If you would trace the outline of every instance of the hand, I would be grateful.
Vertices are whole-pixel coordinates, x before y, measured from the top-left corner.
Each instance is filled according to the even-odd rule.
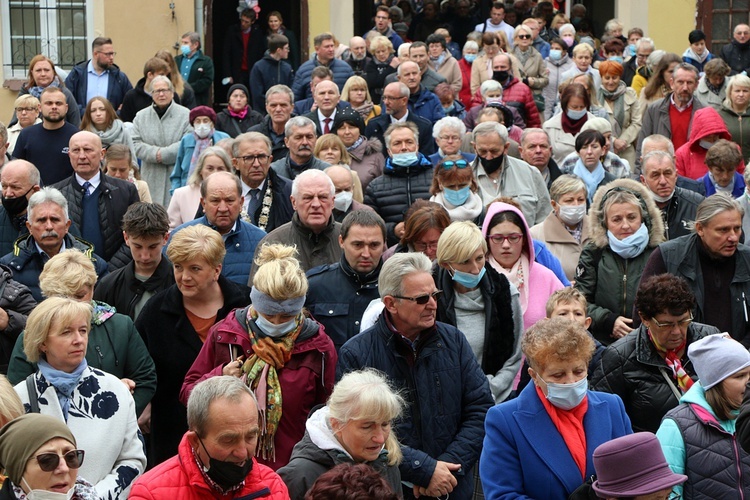
[[[234,360],[226,364],[222,370],[222,374],[226,376],[240,377],[242,374],[243,356],[239,356]]]
[[[1,308],[0,309],[0,331],[4,330],[8,327],[9,321],[9,316],[5,309]]]
[[[627,148],[628,144],[624,140],[618,139],[614,139],[614,144],[613,142],[615,153],[618,153],[622,151]]]
[[[394,233],[399,239],[402,238],[405,232],[405,227],[404,222],[399,222],[394,228]]]
[[[159,149],[156,154],[156,159],[158,163],[162,163],[162,161],[161,150]]]
[[[139,417],[137,422],[140,429],[143,434],[150,434],[151,412],[151,403],[149,403],[144,409],[142,413]]]
[[[613,331],[611,336],[616,339],[622,338],[628,334],[632,330],[632,326],[633,320],[620,316],[616,320],[614,324]]]
[[[390,65],[392,67],[397,68],[400,64],[400,60],[396,57],[395,57],[391,60]]]
[[[121,379],[120,379],[128,388],[131,394],[132,395],[136,386],[136,383],[132,380],[127,378],[123,378]]]
[[[453,473],[461,469],[461,465],[440,461],[438,461],[434,472],[426,489],[420,489],[420,493],[428,496],[437,497],[443,496],[453,491],[457,484],[457,480]]]

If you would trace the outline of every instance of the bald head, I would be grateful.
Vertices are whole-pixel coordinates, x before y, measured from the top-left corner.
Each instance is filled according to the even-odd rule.
[[[346,168],[339,165],[335,165],[325,169],[325,173],[327,174],[334,184],[336,193],[343,191],[351,191],[353,187],[353,180],[351,171]]]
[[[79,176],[85,180],[91,180],[99,171],[104,154],[100,137],[92,132],[86,131],[82,131],[75,134],[70,138],[69,145],[69,156],[73,169]]]
[[[356,61],[363,61],[366,57],[366,42],[364,38],[357,36],[350,39],[349,46],[351,54],[351,58]]]
[[[40,175],[38,169],[31,163],[25,160],[13,160],[4,165],[0,173],[0,185],[2,188],[2,197],[7,200],[24,198],[27,200],[36,192],[40,190]],[[17,203],[17,207],[11,207],[14,203],[8,204],[6,200],[2,205],[8,205],[5,210],[14,211],[11,215],[20,215],[26,212],[26,203],[23,202]]]

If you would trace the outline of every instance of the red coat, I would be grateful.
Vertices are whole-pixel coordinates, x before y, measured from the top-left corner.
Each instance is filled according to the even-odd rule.
[[[461,71],[462,79],[462,87],[459,93],[459,99],[466,108],[467,112],[472,106],[472,101],[470,81],[471,81],[471,72],[472,64],[468,63],[464,58],[458,59],[458,65]]]
[[[513,77],[506,87],[503,87],[502,102],[516,111],[525,122],[525,128],[541,128],[542,122],[530,88],[515,77]],[[472,107],[478,104],[483,105],[483,100],[479,89],[472,98]]]
[[[245,486],[241,489],[228,495],[221,495],[206,483],[196,463],[187,436],[182,436],[177,455],[157,466],[137,479],[132,487],[128,498],[139,500],[226,500],[243,497],[267,500],[289,500],[289,495],[286,485],[276,473],[266,466],[259,464],[253,459],[254,464],[252,469],[245,480]]]
[[[675,151],[675,166],[678,174],[696,180],[709,172],[705,162],[707,150],[700,146],[700,140],[711,134],[718,133],[721,139],[733,140],[723,120],[716,110],[710,107],[697,109],[694,114],[688,142]],[[742,159],[736,172],[743,174],[745,165]]]
[[[282,395],[282,416],[275,437],[276,461],[257,459],[262,463],[276,470],[289,462],[294,445],[301,440],[305,432],[306,419],[312,408],[320,404],[325,404],[333,389],[337,359],[337,354],[333,343],[322,326],[318,325],[319,329],[313,336],[295,344],[290,361],[278,372]],[[242,354],[247,358],[252,354],[252,347],[244,322],[240,323],[235,315],[239,312],[244,313],[245,309],[235,309],[223,320],[212,327],[200,352],[187,374],[180,393],[180,399],[185,405],[194,386],[201,381],[214,376],[220,376],[225,365],[232,359]],[[233,358],[230,358],[230,346],[233,351]]]

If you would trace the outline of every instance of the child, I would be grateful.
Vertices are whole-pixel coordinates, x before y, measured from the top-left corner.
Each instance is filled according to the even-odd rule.
[[[696,67],[702,76],[704,72],[704,65],[714,57],[706,47],[706,35],[700,30],[694,30],[689,33],[689,40],[690,46],[684,53],[682,57],[683,61]]]
[[[710,196],[718,192],[724,193],[735,198],[741,197],[745,189],[745,182],[743,177],[737,170],[742,161],[742,155],[739,146],[735,143],[721,138],[708,149],[705,160],[709,172],[697,180],[703,183],[706,191],[705,195]]]

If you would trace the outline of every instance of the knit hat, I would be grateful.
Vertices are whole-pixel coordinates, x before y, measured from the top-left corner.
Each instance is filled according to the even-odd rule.
[[[602,134],[602,135],[613,132],[611,123],[607,119],[599,117],[595,117],[587,120],[585,124],[581,128],[581,132],[587,130],[595,130]]]
[[[227,94],[227,101],[229,101],[230,97],[234,91],[239,89],[240,90],[244,93],[249,103],[250,99],[250,94],[248,89],[245,85],[241,84],[237,83],[239,84],[235,84],[231,85]]]
[[[189,116],[189,123],[192,125],[195,119],[202,116],[208,116],[215,125],[217,119],[217,115],[213,109],[205,105],[201,105],[194,108],[190,111]]]
[[[337,112],[334,118],[333,126],[331,130],[332,133],[336,133],[339,127],[345,123],[348,123],[359,128],[361,136],[365,134],[365,124],[361,114],[350,107],[337,111]]]
[[[393,29],[396,33],[407,33],[409,28],[407,24],[402,22],[401,22],[393,24],[392,30]]]
[[[693,365],[702,387],[707,390],[720,383],[725,379],[750,365],[750,352],[741,344],[733,339],[725,337],[723,333],[707,336],[691,344],[688,349],[688,356]]]
[[[592,486],[599,497],[628,497],[651,494],[687,481],[687,476],[673,473],[667,463],[660,444],[655,435],[649,432],[639,432],[611,440],[597,447],[592,458],[597,477]]]
[[[53,417],[36,413],[29,413],[12,420],[0,429],[0,467],[5,469],[9,478],[14,484],[19,485],[28,461],[40,447],[52,439],[61,437],[76,446],[76,441],[74,435],[63,421]]]

